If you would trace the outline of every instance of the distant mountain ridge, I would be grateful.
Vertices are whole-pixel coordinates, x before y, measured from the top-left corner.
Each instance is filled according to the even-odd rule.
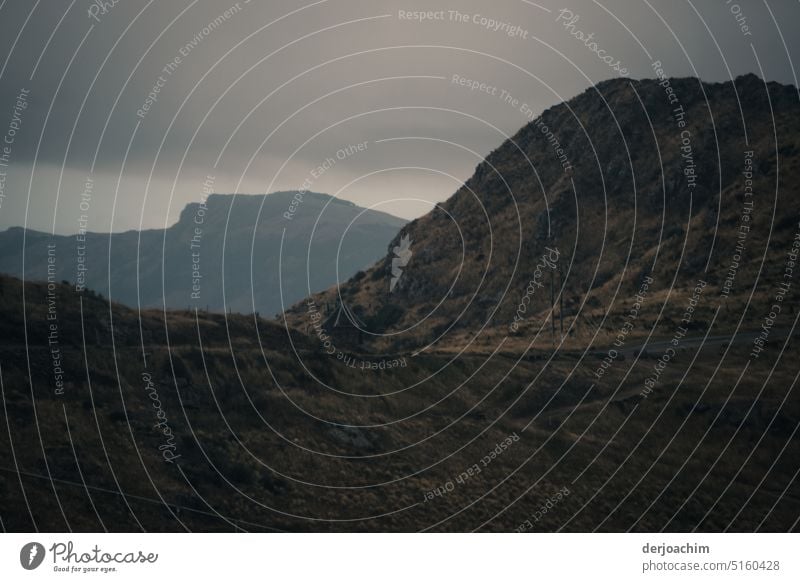
[[[177,223],[168,228],[107,234],[85,233],[85,240],[77,235],[61,236],[15,227],[0,233],[0,272],[31,280],[62,280],[79,284],[129,306],[205,309],[246,313],[257,311],[268,317],[303,297],[337,283],[337,274],[344,280],[383,256],[389,242],[407,221],[387,214],[362,208],[350,202],[320,193],[287,191],[265,195],[211,194],[202,202],[192,202],[184,208]],[[278,257],[283,243],[283,257]]]

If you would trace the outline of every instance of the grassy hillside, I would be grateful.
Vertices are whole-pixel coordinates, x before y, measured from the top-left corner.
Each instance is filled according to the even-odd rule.
[[[800,414],[794,391],[799,366],[791,340],[782,340],[740,374],[750,346],[710,344],[704,350],[680,349],[647,398],[641,395],[659,354],[614,362],[600,381],[593,375],[602,361],[598,354],[567,350],[521,354],[503,350],[491,356],[385,354],[404,363],[384,370],[360,369],[363,359],[378,365],[381,358],[346,353],[353,361],[330,356],[316,339],[252,317],[185,312],[134,311],[92,295],[76,295],[70,286],[27,283],[0,278],[2,409],[0,437],[0,515],[5,530],[147,531],[265,531],[568,530],[788,530],[800,513],[800,491],[795,479],[800,453],[795,436]],[[55,355],[64,375],[61,394],[54,374]]]

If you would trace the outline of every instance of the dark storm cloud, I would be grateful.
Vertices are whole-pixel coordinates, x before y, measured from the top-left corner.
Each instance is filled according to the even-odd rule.
[[[659,60],[669,76],[697,75],[706,80],[722,81],[749,71],[783,83],[796,83],[791,59],[798,54],[797,40],[787,27],[800,17],[798,3],[764,4],[726,2],[526,2],[521,0],[441,2],[406,1],[233,2],[228,0],[73,2],[8,0],[0,11],[0,55],[5,61],[0,92],[0,132],[5,134],[21,89],[31,92],[11,150],[0,210],[0,226],[22,225],[63,232],[76,231],[80,197],[87,179],[93,180],[90,229],[99,230],[162,226],[173,221],[186,202],[198,199],[205,177],[213,174],[218,190],[247,192],[299,188],[312,174],[313,190],[331,192],[366,206],[398,197],[423,200],[380,207],[408,217],[424,213],[433,202],[447,198],[483,156],[542,110],[626,69],[632,78],[653,77],[652,61]],[[348,156],[314,178],[312,172],[345,146],[366,142],[366,151]],[[437,140],[383,140],[400,137],[425,137]]]

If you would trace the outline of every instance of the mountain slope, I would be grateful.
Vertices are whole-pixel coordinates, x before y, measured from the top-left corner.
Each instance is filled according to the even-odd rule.
[[[747,303],[750,322],[761,320],[784,273],[786,255],[798,230],[800,167],[800,107],[797,90],[748,75],[732,83],[708,84],[691,78],[631,81],[623,78],[603,82],[565,103],[552,107],[489,155],[463,187],[437,209],[405,226],[390,245],[388,254],[363,276],[312,298],[318,305],[331,305],[338,293],[350,310],[371,326],[373,348],[435,345],[443,349],[460,348],[474,340],[492,347],[501,339],[524,346],[535,340],[550,344],[552,332],[547,317],[554,301],[559,336],[562,320],[566,341],[585,343],[599,337],[605,345],[618,330],[644,280],[649,282],[634,336],[662,326],[661,333],[671,334],[699,280],[706,282],[692,325],[697,329],[710,322],[717,307],[723,305],[715,324],[728,329],[735,327]],[[286,316],[300,327],[306,322],[306,305],[297,305]],[[411,258],[399,259],[393,251],[404,238],[410,239]]]
[[[188,204],[176,224],[164,230],[131,231],[112,235],[87,232],[85,244],[75,236],[51,236],[45,233],[15,228],[0,233],[0,272],[22,277],[24,249],[24,277],[30,280],[46,280],[49,264],[54,268],[56,279],[74,282],[85,276],[85,286],[128,305],[186,307],[272,314],[313,291],[325,288],[337,282],[337,262],[339,275],[344,279],[378,259],[384,246],[404,224],[404,220],[382,213],[363,209],[351,203],[325,195],[306,192],[298,204],[294,192],[280,192],[269,195],[210,195],[204,202]],[[282,265],[283,304],[279,284],[279,255],[284,229]],[[48,263],[48,245],[53,245],[53,263]]]
[[[562,351],[547,360],[502,353],[493,358],[467,354],[454,363],[447,353],[405,358],[403,367],[369,368],[326,354],[316,340],[249,315],[133,310],[61,284],[30,283],[0,275],[0,504],[5,531],[232,531],[420,531],[558,531],[796,531],[800,504],[796,428],[800,419],[800,401],[790,397],[798,370],[797,357],[772,351],[752,364],[744,376],[734,367],[746,357],[746,347],[737,347],[721,370],[716,346],[705,346],[688,369],[681,365],[665,369],[660,386],[632,416],[636,395],[651,371],[652,359],[610,369],[607,385],[594,387],[588,371],[574,369],[579,352]],[[542,506],[566,487],[569,497],[543,513]],[[699,403],[695,386],[713,376]]]

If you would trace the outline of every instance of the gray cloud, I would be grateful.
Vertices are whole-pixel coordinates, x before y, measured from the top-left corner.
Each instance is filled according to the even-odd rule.
[[[670,76],[698,75],[705,80],[722,81],[749,71],[783,83],[796,84],[792,60],[798,53],[797,39],[788,28],[800,15],[796,2],[782,5],[653,1],[649,3],[575,1],[567,4],[508,0],[490,4],[473,0],[450,3],[336,0],[311,3],[201,0],[151,3],[141,0],[120,0],[103,13],[93,1],[78,0],[71,6],[10,0],[0,9],[0,54],[5,60],[0,88],[0,133],[6,134],[20,89],[30,89],[30,100],[13,143],[0,208],[0,227],[25,224],[42,230],[76,231],[80,198],[87,176],[94,180],[89,227],[98,231],[161,227],[174,221],[185,203],[199,198],[205,176],[214,174],[219,192],[257,192],[298,188],[311,176],[312,188],[410,218],[427,211],[432,203],[447,198],[485,155],[528,121],[521,104],[535,114],[617,73],[593,49],[620,62],[634,78],[653,77],[652,62],[659,59]],[[435,11],[441,19],[422,22],[400,18],[400,12]],[[340,148],[367,141],[365,151],[335,159]],[[485,86],[474,90],[453,82],[454,74]],[[578,17],[568,29],[558,12],[565,7]],[[331,157],[337,162],[315,178],[309,173]],[[590,47],[570,33],[594,34]]]

